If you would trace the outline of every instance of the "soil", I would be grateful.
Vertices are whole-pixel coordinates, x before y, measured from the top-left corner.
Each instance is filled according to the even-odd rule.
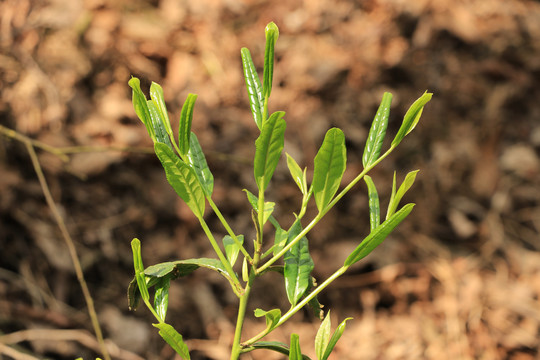
[[[320,300],[331,313],[334,327],[346,317],[353,316],[331,359],[538,359],[540,341],[540,2],[527,0],[415,1],[389,0],[343,1],[119,0],[5,0],[0,3],[0,125],[53,147],[78,147],[81,152],[69,154],[69,161],[37,148],[38,157],[54,199],[73,239],[107,340],[116,359],[175,359],[172,349],[159,337],[147,309],[129,312],[125,293],[133,274],[130,242],[135,236],[141,240],[144,264],[212,255],[213,251],[193,216],[168,185],[159,162],[151,152],[151,141],[132,109],[129,76],[139,76],[146,92],[152,80],[162,84],[173,125],[177,126],[181,105],[189,92],[198,94],[193,125],[215,178],[214,200],[237,233],[253,238],[249,207],[242,189],[255,190],[251,166],[257,129],[250,114],[240,60],[240,47],[249,48],[260,71],[263,65],[265,24],[273,20],[280,28],[270,110],[287,112],[286,151],[309,170],[326,131],[333,125],[345,130],[349,160],[343,182],[351,180],[362,168],[361,157],[368,130],[384,90],[394,94],[386,147],[410,104],[426,90],[435,93],[416,129],[403,142],[399,149],[372,172],[383,205],[388,203],[394,169],[400,183],[408,171],[421,170],[405,201],[417,204],[412,214],[379,248],[320,295]],[[85,302],[65,243],[44,197],[28,152],[22,142],[0,135],[0,359],[92,359],[99,356]],[[187,341],[194,359],[227,359],[236,315],[237,300],[221,276],[201,269],[189,277],[172,283],[168,319]],[[369,232],[366,187],[360,183],[309,236],[317,281],[322,281],[340,266],[347,255]],[[253,309],[289,308],[279,275],[267,275],[258,283],[248,310],[245,337],[258,333],[265,325],[251,315]],[[286,226],[291,224],[302,199],[282,160],[267,196],[277,204],[274,216]],[[291,332],[300,334],[302,350],[314,359],[313,338],[319,322],[306,310],[269,337],[287,343]],[[207,221],[219,237],[226,233],[215,216],[208,211]],[[282,359],[273,353],[261,350],[244,357],[248,359]],[[315,216],[311,206],[305,219]]]

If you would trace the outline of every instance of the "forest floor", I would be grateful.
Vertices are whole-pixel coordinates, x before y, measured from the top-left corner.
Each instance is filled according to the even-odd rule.
[[[388,202],[394,169],[400,182],[408,171],[421,169],[406,200],[417,204],[412,214],[378,249],[320,295],[320,302],[332,311],[333,325],[353,316],[331,359],[538,359],[540,355],[540,2],[521,0],[462,1],[436,0],[301,1],[217,0],[178,1],[174,0],[3,0],[0,5],[0,125],[56,148],[77,147],[64,163],[61,156],[37,148],[38,157],[53,197],[75,242],[107,341],[116,359],[174,359],[173,351],[158,337],[148,311],[129,312],[125,293],[133,274],[130,240],[140,238],[145,264],[212,255],[212,250],[197,222],[167,184],[161,165],[151,153],[151,142],[131,105],[130,75],[138,76],[146,92],[152,80],[162,84],[174,125],[188,92],[199,94],[193,124],[215,178],[214,200],[237,232],[253,237],[249,207],[242,189],[255,189],[251,166],[257,129],[251,118],[240,61],[240,47],[250,48],[255,63],[262,67],[265,25],[272,20],[280,27],[271,108],[287,112],[286,151],[309,170],[326,130],[335,125],[345,131],[349,159],[344,181],[350,180],[362,169],[361,156],[368,130],[384,90],[394,94],[388,133],[394,135],[408,106],[426,90],[435,93],[417,128],[390,157],[372,172],[384,205]],[[66,245],[46,203],[26,147],[3,131],[0,135],[0,359],[93,359],[99,355],[80,288]],[[171,284],[169,321],[182,333],[192,351],[192,359],[227,359],[235,321],[237,301],[222,278],[204,270]],[[365,186],[359,184],[308,237],[318,282],[332,274],[370,229]],[[265,325],[251,315],[254,308],[288,307],[280,277],[269,275],[254,289],[244,336],[256,334]],[[267,196],[277,204],[274,216],[289,225],[302,200],[282,161]],[[287,343],[291,332],[299,333],[303,351],[314,358],[313,338],[319,323],[307,313],[298,315],[269,338]],[[255,351],[245,359],[281,359],[268,351]],[[210,213],[206,219],[218,234],[224,230]],[[310,208],[307,219],[317,210]]]

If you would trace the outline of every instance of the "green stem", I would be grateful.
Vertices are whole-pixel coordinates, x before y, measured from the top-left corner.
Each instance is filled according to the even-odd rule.
[[[293,307],[282,316],[277,324],[270,330],[267,329],[256,335],[252,338],[241,344],[244,348],[251,345],[259,340],[268,334],[274,329],[280,326],[295,314],[307,304],[329,285],[339,277],[345,273],[349,266],[343,266],[333,274],[306,296],[303,300]]]
[[[293,240],[278,253],[268,260],[264,265],[257,269],[258,275],[270,266],[280,258],[302,238],[312,229],[337,202],[373,168],[391,153],[396,147],[390,147],[386,152],[375,161],[367,167],[354,179],[350,183],[321,211],[317,215],[302,232],[297,235]]]
[[[233,290],[237,296],[241,297],[241,295],[244,291],[230,263],[221,250],[208,226],[202,217],[199,218],[200,223],[212,246],[219,259],[222,263],[224,265],[225,269],[229,274],[234,284]]]
[[[250,263],[252,262],[252,258],[244,247],[243,245],[238,239],[236,235],[222,214],[217,206],[213,201],[210,196],[207,196],[206,198],[209,204],[221,222],[224,227],[235,243],[239,248],[242,253],[247,259]]]
[[[252,283],[255,277],[255,272],[252,270],[245,288],[244,292],[240,298],[239,306],[236,325],[235,332],[231,354],[230,360],[236,360],[238,359],[243,348],[241,344],[241,338],[243,325],[248,301],[251,289]]]

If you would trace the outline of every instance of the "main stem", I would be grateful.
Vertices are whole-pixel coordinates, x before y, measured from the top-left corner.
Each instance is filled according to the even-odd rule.
[[[248,301],[251,289],[252,282],[256,274],[252,271],[249,278],[248,283],[247,283],[243,294],[240,298],[239,306],[236,325],[230,360],[237,360],[239,357],[242,349],[241,342],[241,338],[244,320]]]

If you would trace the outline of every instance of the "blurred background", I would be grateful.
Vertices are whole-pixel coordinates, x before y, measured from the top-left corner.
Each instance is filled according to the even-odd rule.
[[[421,169],[405,201],[418,204],[412,214],[380,247],[320,295],[320,302],[331,310],[334,327],[347,316],[352,317],[332,359],[538,359],[540,339],[540,41],[540,2],[521,0],[440,0],[292,1],[270,2],[254,0],[5,0],[0,3],[0,124],[51,146],[150,148],[152,144],[131,106],[130,75],[139,77],[146,93],[152,80],[162,84],[173,124],[177,126],[181,106],[189,92],[198,94],[193,124],[215,178],[214,200],[237,232],[253,238],[249,207],[242,189],[255,190],[251,166],[257,129],[250,114],[240,59],[240,47],[248,47],[262,72],[265,24],[273,20],[280,28],[270,109],[287,112],[286,151],[310,170],[325,132],[333,125],[345,130],[349,164],[343,182],[349,181],[362,170],[361,157],[369,127],[384,91],[394,94],[388,134],[392,139],[408,106],[426,90],[435,93],[415,131],[404,140],[399,149],[371,173],[380,193],[384,213],[388,201],[394,169],[400,183],[408,171]],[[39,162],[76,245],[107,341],[121,359],[175,359],[172,350],[158,337],[148,310],[128,311],[125,293],[133,274],[130,240],[141,238],[144,264],[214,255],[195,218],[168,185],[156,156],[139,151],[85,151],[70,155],[67,163],[49,152],[38,150]],[[84,301],[68,251],[44,197],[25,146],[2,133],[0,141],[0,359],[73,359],[79,356],[92,360],[98,355]],[[172,284],[168,319],[187,340],[194,359],[227,359],[236,315],[237,300],[220,276],[203,270]],[[334,271],[369,231],[366,188],[360,182],[308,237],[315,266],[314,275],[320,282]],[[244,337],[258,333],[265,325],[251,315],[254,308],[289,308],[280,277],[267,274],[254,289]],[[267,196],[277,203],[275,215],[287,228],[302,199],[282,160]],[[270,339],[288,343],[290,331],[299,333],[303,351],[313,357],[313,338],[319,322],[305,311],[271,334]],[[226,233],[212,213],[206,217],[218,238]],[[261,351],[244,356],[248,359],[281,359],[273,353]],[[70,341],[56,335],[59,329],[73,329]],[[306,220],[317,211],[311,207]]]

